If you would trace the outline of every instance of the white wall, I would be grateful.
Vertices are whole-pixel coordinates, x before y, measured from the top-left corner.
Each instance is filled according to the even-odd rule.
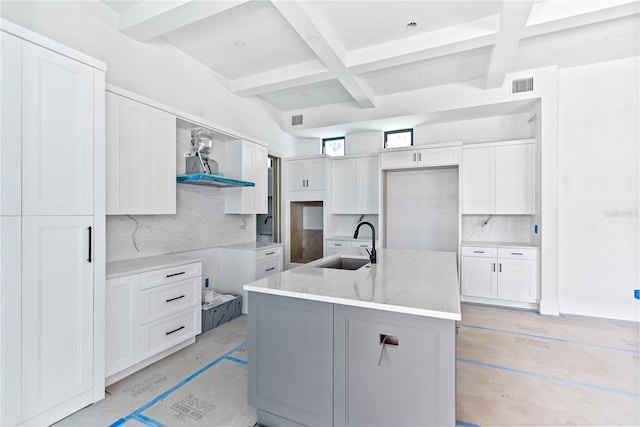
[[[535,130],[529,121],[530,113],[518,114],[469,120],[422,125],[414,127],[414,145],[418,145],[454,141],[461,141],[465,143],[474,143],[523,139],[527,139],[533,137]]]
[[[233,94],[219,82],[207,67],[160,39],[145,43],[139,42],[117,31],[117,13],[99,1],[3,1],[0,10],[1,17],[105,62],[107,66],[106,81],[110,83],[246,135],[268,143],[271,151],[283,156],[293,155],[295,138],[283,132],[278,124],[282,116],[273,110],[264,102],[258,99],[241,98]]]
[[[349,134],[345,136],[345,154],[348,155],[372,153],[376,153],[383,148],[384,135],[383,131],[370,131],[368,132],[362,132]]]
[[[561,70],[559,81],[559,136],[558,229],[559,287],[558,298],[562,312],[640,321],[640,302],[633,297],[633,290],[639,288],[639,172],[639,74],[639,62],[638,57]]]

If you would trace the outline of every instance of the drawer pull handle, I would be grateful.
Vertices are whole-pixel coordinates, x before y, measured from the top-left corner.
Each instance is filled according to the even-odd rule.
[[[502,272],[502,263],[499,263],[499,272]]]
[[[480,251],[474,250],[473,253],[486,253],[484,251]]]
[[[187,273],[183,271],[183,272],[176,273],[172,274],[166,275],[167,278],[176,276],[185,274]]]
[[[493,263],[493,272],[497,271],[496,270],[496,263]]]
[[[275,269],[275,267],[272,267],[265,270],[266,271],[271,271]]]
[[[334,244],[334,246],[338,247],[342,246],[342,244]]]
[[[185,328],[185,326],[182,326],[178,328],[171,331],[164,333],[167,335],[169,335],[179,331]]]
[[[269,252],[265,254],[266,256],[273,255],[277,252]]]
[[[166,302],[171,302],[185,297],[185,295],[183,295],[169,299],[166,299]]]
[[[520,255],[520,256],[524,255],[523,253],[511,252],[511,255]]]

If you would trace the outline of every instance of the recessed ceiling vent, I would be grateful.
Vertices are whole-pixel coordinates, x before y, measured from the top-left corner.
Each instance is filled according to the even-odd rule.
[[[533,77],[529,77],[529,78],[520,79],[512,81],[512,93],[517,93],[529,91],[533,91]]]
[[[303,124],[303,115],[301,114],[299,115],[293,115],[291,118],[291,124],[292,126],[301,125]]]

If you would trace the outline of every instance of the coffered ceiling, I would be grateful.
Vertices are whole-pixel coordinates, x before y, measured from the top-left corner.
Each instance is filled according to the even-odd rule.
[[[104,1],[118,12],[120,31],[142,42],[148,42],[161,38],[209,67],[231,91],[241,96],[257,96],[284,112],[349,102],[358,109],[375,109],[384,96],[446,84],[481,80],[485,89],[501,87],[507,73],[552,65],[567,67],[639,55],[639,2],[626,0],[464,1],[202,1],[148,1]]]

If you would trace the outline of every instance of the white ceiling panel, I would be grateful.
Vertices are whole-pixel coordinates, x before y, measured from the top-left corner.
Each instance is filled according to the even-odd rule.
[[[259,2],[248,2],[218,14],[208,17],[190,25],[168,33],[162,36],[167,41],[211,68],[228,79],[235,79],[262,73],[315,59],[316,57],[306,44],[282,17],[270,2],[261,1]]]
[[[524,70],[539,67],[554,65],[561,67],[568,67],[612,60],[639,55],[639,33],[638,16],[635,15],[590,25],[587,31],[582,27],[565,30],[521,40],[513,65],[513,70]]]
[[[115,10],[119,12],[141,3],[143,2],[140,0],[134,1],[136,0],[102,0],[102,4],[103,3]]]
[[[454,54],[375,71],[360,75],[377,95],[384,95],[397,92],[402,92],[410,90],[478,79],[484,77],[491,52],[491,47],[485,47]]]
[[[337,80],[329,80],[322,82],[268,93],[260,96],[266,101],[284,111],[289,111],[298,109],[309,108],[327,104],[333,104],[354,100],[351,96]]]
[[[452,1],[316,1],[308,2],[309,7],[322,15],[346,50],[353,50],[430,32],[447,27],[453,26],[499,14],[502,1]],[[408,29],[406,25],[413,21],[418,25],[413,29]]]

